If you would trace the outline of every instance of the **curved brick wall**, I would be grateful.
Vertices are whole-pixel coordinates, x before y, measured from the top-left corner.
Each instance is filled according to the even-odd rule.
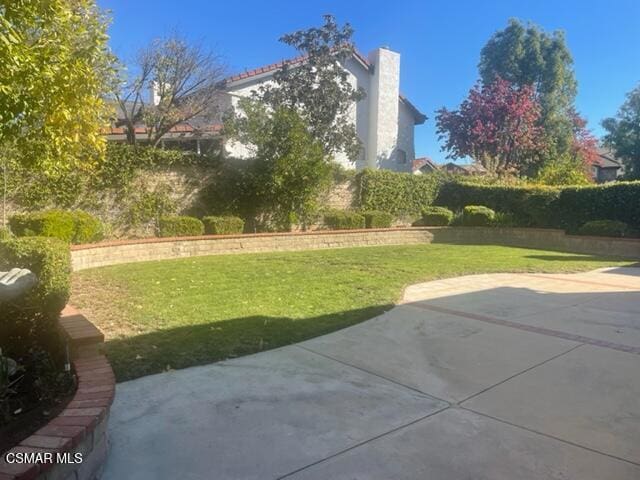
[[[4,454],[0,460],[0,480],[24,480],[28,479],[47,480],[93,480],[99,477],[107,457],[108,448],[107,435],[107,427],[109,412],[115,393],[115,377],[107,358],[98,351],[104,339],[102,333],[78,311],[68,306],[63,312],[60,319],[60,326],[69,346],[78,383],[77,389],[71,401],[59,415],[15,447]],[[53,462],[19,463],[8,463],[5,455],[18,453],[38,453],[51,455]],[[66,456],[67,461],[61,463],[57,461],[58,454]],[[81,463],[77,459],[76,454],[81,455]]]
[[[320,231],[296,233],[250,234],[131,240],[72,246],[73,270],[78,270],[116,264],[195,256],[275,251],[290,251],[329,248],[339,248],[378,245],[389,245],[429,243],[495,244],[584,253],[640,258],[640,239],[623,239],[564,235],[562,230],[517,228],[448,227],[407,227],[401,228],[333,231]]]

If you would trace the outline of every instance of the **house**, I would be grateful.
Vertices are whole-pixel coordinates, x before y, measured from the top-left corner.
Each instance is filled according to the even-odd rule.
[[[598,162],[592,165],[592,172],[593,178],[596,183],[602,183],[615,181],[624,174],[624,167],[621,161],[615,158],[615,154],[609,149],[601,147],[598,150]]]
[[[359,158],[353,163],[342,152],[336,155],[335,160],[346,168],[360,170],[364,168],[386,169],[411,172],[415,158],[414,139],[414,127],[425,122],[426,118],[400,91],[400,54],[385,47],[374,50],[366,57],[356,51],[343,63],[353,86],[364,90],[366,97],[353,105],[350,116],[363,147]],[[305,60],[302,57],[261,67],[232,76],[224,80],[219,111],[225,111],[237,105],[239,99],[250,95],[261,86],[273,81],[273,74],[286,63],[290,66]],[[220,137],[220,124],[199,124],[195,119],[186,124],[176,126],[163,139],[164,146],[201,151],[203,143]],[[225,155],[237,158],[248,158],[251,154],[251,147],[223,139]],[[109,141],[126,141],[126,131],[122,128],[112,127],[105,132]],[[140,132],[144,133],[144,126],[140,126]]]
[[[479,163],[475,162],[468,164],[458,164],[450,162],[445,164],[440,167],[441,170],[451,174],[454,174],[468,176],[481,176],[487,174],[487,170]]]
[[[440,166],[435,163],[431,158],[427,157],[421,157],[414,160],[412,167],[412,172],[417,175],[436,172],[440,169]]]

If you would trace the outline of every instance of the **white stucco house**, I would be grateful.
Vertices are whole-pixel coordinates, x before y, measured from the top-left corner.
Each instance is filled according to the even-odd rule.
[[[373,50],[366,58],[356,51],[342,65],[348,72],[351,83],[356,88],[362,88],[367,95],[364,99],[354,104],[350,114],[363,147],[360,158],[353,163],[343,154],[337,154],[335,160],[347,168],[362,169],[368,167],[410,172],[415,158],[414,139],[414,127],[425,122],[426,118],[409,100],[400,93],[400,54],[384,47]],[[235,106],[239,98],[249,95],[263,84],[272,81],[273,75],[284,64],[280,62],[235,75],[225,80],[225,89],[230,105]],[[226,147],[227,155],[242,158],[250,155],[250,151],[243,145],[227,142]],[[296,59],[287,61],[295,64]]]
[[[415,158],[414,137],[414,126],[424,123],[427,117],[400,93],[400,54],[385,47],[373,50],[367,57],[355,51],[343,64],[354,87],[363,89],[367,97],[353,105],[350,115],[363,146],[360,157],[353,163],[343,154],[337,154],[335,160],[346,168],[359,170],[369,168],[411,172]],[[236,158],[247,158],[251,156],[251,147],[233,142],[221,137],[221,125],[200,121],[196,118],[185,124],[178,125],[163,137],[163,144],[181,143],[179,148],[200,151],[203,145],[207,145],[216,140],[222,140],[225,155]],[[304,59],[292,59],[236,74],[224,80],[219,110],[223,112],[237,105],[239,99],[248,96],[262,85],[272,81],[274,73],[286,63],[292,66]],[[125,141],[127,136],[122,128],[109,128],[107,138],[111,141]],[[145,129],[141,125],[140,134]]]

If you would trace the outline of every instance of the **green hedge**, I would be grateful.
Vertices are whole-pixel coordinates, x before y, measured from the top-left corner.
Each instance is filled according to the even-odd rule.
[[[432,206],[434,207],[427,207],[422,210],[422,218],[421,225],[430,226],[447,226],[452,222],[454,215],[452,211],[444,207]]]
[[[30,308],[50,316],[57,316],[64,307],[69,297],[70,287],[71,260],[69,246],[62,241],[54,238],[33,237],[25,237],[0,241],[0,270],[5,271],[15,267],[30,269],[38,278],[38,284],[30,293],[26,302]]]
[[[363,211],[359,213],[364,216],[365,220],[365,228],[390,228],[394,217],[390,213],[382,211],[377,211]]]
[[[159,236],[164,237],[198,236],[204,234],[204,225],[202,221],[194,217],[184,216],[165,216],[160,218],[158,226],[159,230]]]
[[[205,229],[205,233],[210,234],[218,234],[222,235],[229,234],[241,234],[244,230],[244,221],[242,218],[234,216],[207,216],[202,219]]]
[[[628,225],[623,222],[612,220],[596,220],[587,222],[577,231],[578,234],[583,235],[614,237],[623,237],[627,236],[631,233]]]
[[[434,203],[438,191],[446,177],[440,174],[432,174],[416,175],[385,170],[374,170],[366,169],[357,175],[357,182],[360,206],[363,210],[374,210],[385,211],[397,217],[404,216],[411,216],[418,217],[421,213],[423,208]]]
[[[494,223],[495,213],[492,209],[484,206],[472,205],[463,207],[462,224],[465,226],[489,226]]]
[[[484,205],[496,211],[511,215],[516,225],[521,226],[546,227],[560,228],[575,231],[586,222],[604,219],[621,221],[636,229],[640,229],[640,182],[621,182],[603,185],[560,187],[485,185],[478,185],[461,182],[450,182],[441,186],[435,201],[454,210],[460,210],[466,205]]]
[[[365,228],[365,217],[360,213],[349,211],[332,211],[325,214],[324,219],[325,224],[331,229],[336,230],[357,229],[361,229]]]
[[[23,213],[12,215],[9,220],[10,229],[17,237],[32,236],[50,237],[74,244],[95,242],[103,239],[103,227],[101,222],[95,217],[86,212],[79,210],[72,211],[56,210],[49,210],[37,212]]]

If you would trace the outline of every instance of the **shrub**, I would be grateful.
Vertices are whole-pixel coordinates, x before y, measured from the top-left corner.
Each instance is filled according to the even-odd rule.
[[[363,211],[359,213],[365,218],[365,228],[390,228],[394,217],[389,213],[381,211]]]
[[[493,220],[492,224],[497,227],[513,227],[517,226],[517,222],[515,216],[510,213],[499,212],[495,212],[494,220]]]
[[[630,231],[629,226],[623,222],[612,220],[596,220],[587,222],[578,229],[577,233],[581,235],[603,236],[610,237],[624,237],[629,235]]]
[[[217,234],[221,235],[228,234],[239,234],[243,233],[244,227],[244,219],[234,216],[207,216],[202,219],[205,229],[205,233],[210,234]]]
[[[25,237],[0,241],[0,270],[5,271],[14,267],[30,269],[38,278],[38,285],[32,292],[32,306],[36,309],[55,316],[61,311],[69,297],[71,265],[70,251],[68,245],[58,239],[37,237]]]
[[[361,214],[356,212],[335,210],[325,214],[324,219],[325,224],[331,229],[337,230],[354,229],[361,229],[365,228],[365,217]]]
[[[0,227],[0,241],[9,239],[13,236],[11,232],[8,228],[4,227]]]
[[[204,234],[204,225],[202,221],[194,217],[184,216],[164,216],[159,219],[159,236],[164,237],[196,236]]]
[[[495,216],[495,212],[491,209],[484,206],[470,205],[463,208],[462,222],[464,226],[489,226],[493,223]]]
[[[88,243],[103,239],[103,229],[102,224],[98,219],[86,212],[79,210],[74,211],[54,210],[45,211],[16,214],[10,217],[9,224],[13,233],[18,237],[29,236],[51,237],[70,243]]]
[[[421,224],[427,226],[446,226],[450,224],[453,219],[454,215],[452,211],[444,207],[433,206],[435,207],[427,207],[422,210],[422,220]]]
[[[445,175],[436,173],[420,175],[415,175],[407,173],[394,172],[387,170],[376,170],[366,169],[357,175],[357,179],[360,201],[360,207],[365,210],[373,210],[386,211],[397,217],[404,216],[419,216],[424,205],[431,205],[434,201],[440,187],[446,179]]]

